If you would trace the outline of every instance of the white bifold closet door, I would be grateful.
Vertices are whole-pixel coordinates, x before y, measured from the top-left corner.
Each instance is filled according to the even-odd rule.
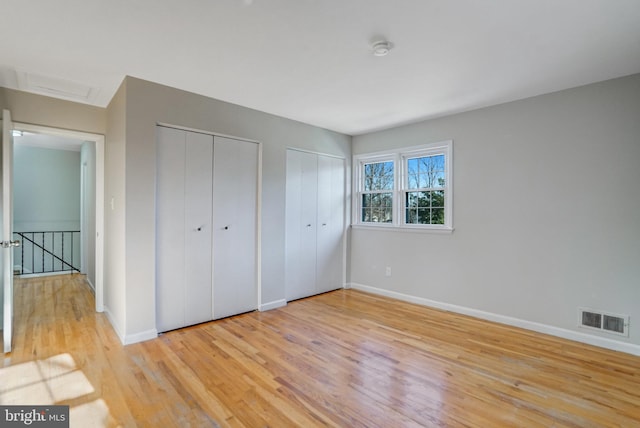
[[[343,287],[344,258],[345,172],[344,159],[291,149],[287,153],[286,194],[286,299],[293,300]]]
[[[211,136],[168,128],[159,127],[157,153],[157,251],[157,285],[158,331],[164,331],[212,320],[212,300],[211,296],[212,278],[211,266],[212,260],[212,169],[213,145]]]
[[[286,288],[286,297],[288,301],[317,294],[316,285],[317,215],[317,155],[294,150],[287,150],[286,177]]]
[[[219,137],[215,137],[214,151],[213,184],[214,188],[213,215],[213,246],[214,250],[213,291],[214,319],[216,319],[257,309],[256,266],[257,220],[257,198],[258,144]]]
[[[156,232],[157,331],[166,331],[252,310],[257,308],[256,250],[257,246],[257,192],[258,144],[165,127],[158,127],[157,157]]]
[[[343,243],[345,207],[345,173],[344,160],[333,157],[318,155],[318,171],[317,212],[318,220],[316,262],[316,269],[317,273],[316,282],[317,292],[324,292],[343,287],[343,270],[344,247]]]

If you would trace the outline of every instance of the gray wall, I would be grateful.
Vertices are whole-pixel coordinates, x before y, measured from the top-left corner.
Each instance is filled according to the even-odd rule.
[[[640,344],[640,193],[640,74],[627,77],[361,136],[353,138],[353,152],[357,154],[452,139],[454,143],[454,232],[450,234],[430,234],[352,230],[351,273],[353,283],[578,332],[592,334],[577,327],[577,308],[582,306],[631,316],[630,338],[606,335],[610,339]],[[392,278],[384,277],[384,266],[392,266]]]
[[[80,230],[80,175],[81,165],[80,152],[32,147],[15,144],[14,152],[14,230],[18,232],[23,231],[65,231]]]
[[[10,109],[13,121],[31,124],[99,134],[106,134],[106,109],[57,99],[0,87],[0,109]]]
[[[107,133],[105,147],[105,196],[104,277],[103,284],[104,294],[104,309],[118,335],[123,339],[125,335],[126,315],[126,290],[125,267],[127,260],[125,256],[125,156],[126,120],[125,114],[126,92],[126,80],[114,96],[107,109]],[[139,302],[143,307],[147,302]],[[137,255],[130,256],[135,260]]]
[[[109,112],[107,155],[107,209],[106,220],[109,232],[108,241],[118,249],[108,248],[105,290],[123,289],[125,293],[125,312],[121,311],[122,296],[110,296],[106,303],[116,319],[124,321],[124,329],[120,337],[126,342],[147,337],[155,332],[155,228],[156,126],[157,122],[193,128],[255,140],[263,142],[262,241],[262,304],[284,299],[284,274],[285,160],[287,147],[294,147],[351,158],[351,137],[224,102],[134,78],[127,77],[117,96],[108,108]],[[125,180],[109,183],[124,171]],[[109,199],[115,197],[115,211],[109,209]],[[113,282],[122,280],[122,285]]]

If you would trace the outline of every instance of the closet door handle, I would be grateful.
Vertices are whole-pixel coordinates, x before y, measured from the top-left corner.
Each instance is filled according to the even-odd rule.
[[[223,227],[223,230],[229,230],[230,226],[231,225],[226,225],[228,226]]]
[[[311,224],[307,224],[306,227],[311,227]]]
[[[327,223],[323,223],[322,226],[327,226]]]

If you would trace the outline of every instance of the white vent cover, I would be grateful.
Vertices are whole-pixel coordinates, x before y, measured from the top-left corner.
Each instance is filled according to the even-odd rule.
[[[581,327],[603,331],[604,332],[628,337],[629,333],[629,315],[619,315],[597,310],[586,308],[579,308],[579,326]]]
[[[72,81],[23,71],[16,70],[17,81],[19,89],[25,91],[68,100],[86,103],[94,102],[98,93],[97,89],[82,83]]]

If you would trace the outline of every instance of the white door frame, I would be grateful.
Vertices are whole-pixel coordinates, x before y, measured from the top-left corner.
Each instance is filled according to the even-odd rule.
[[[105,139],[104,135],[83,132],[45,126],[14,122],[14,129],[23,131],[95,142],[96,156],[96,160],[95,180],[96,184],[95,199],[95,224],[96,228],[95,251],[95,308],[97,312],[104,312],[104,286],[103,282],[104,262],[104,163]]]
[[[10,111],[4,108],[2,123],[2,211],[3,215],[2,222],[3,240],[11,244],[13,240],[12,232],[13,226],[13,140],[12,133],[14,129]],[[13,333],[14,329],[13,286],[13,249],[10,247],[4,247],[1,256],[3,261],[2,272],[0,275],[3,279],[3,349],[5,354],[12,351]]]
[[[87,271],[87,257],[86,257],[88,249],[87,212],[86,206],[87,176],[87,163],[82,161],[81,166],[80,181],[81,185],[80,198],[80,227],[81,235],[80,246],[81,250],[80,259],[80,272],[86,275]]]

